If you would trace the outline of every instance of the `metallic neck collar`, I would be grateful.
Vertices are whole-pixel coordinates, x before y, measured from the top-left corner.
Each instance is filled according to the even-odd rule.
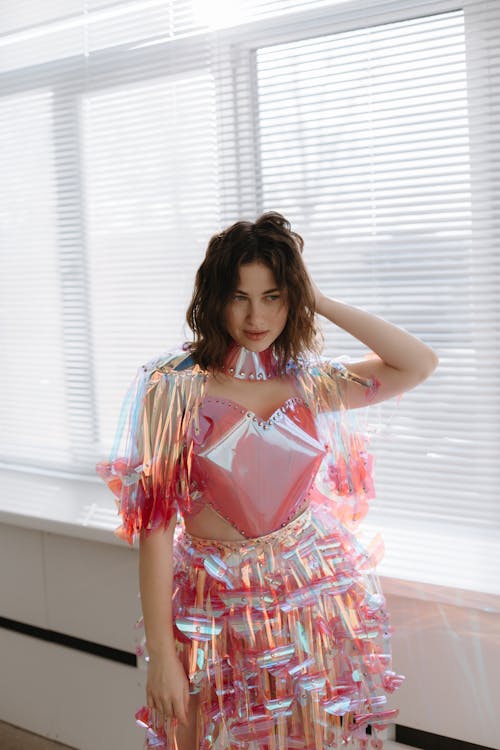
[[[265,380],[285,374],[285,370],[279,367],[279,363],[273,349],[272,345],[262,352],[254,352],[249,350],[233,341],[231,341],[228,348],[223,366],[220,370],[228,375],[239,379],[258,380]]]

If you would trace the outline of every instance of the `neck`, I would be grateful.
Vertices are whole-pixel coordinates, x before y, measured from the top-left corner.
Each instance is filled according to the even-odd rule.
[[[231,340],[226,354],[222,371],[226,374],[239,379],[260,380],[265,380],[283,375],[285,371],[280,367],[272,345],[263,351],[259,352],[252,351],[238,344],[233,340]]]

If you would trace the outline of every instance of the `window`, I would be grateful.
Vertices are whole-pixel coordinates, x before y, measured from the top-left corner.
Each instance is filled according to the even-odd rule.
[[[388,548],[380,573],[489,593],[499,593],[492,558],[498,545],[497,459],[499,436],[496,332],[499,324],[494,175],[498,158],[498,91],[488,71],[498,58],[494,39],[500,20],[488,2],[466,0],[460,8],[449,2],[364,2],[260,2],[248,0],[211,6],[186,0],[136,3],[98,1],[64,4],[27,2],[20,12],[13,7],[0,20],[0,124],[4,149],[1,174],[2,252],[1,296],[6,323],[0,330],[3,355],[0,456],[3,466],[93,475],[95,461],[110,448],[122,396],[138,365],[190,337],[184,318],[195,272],[211,235],[239,218],[255,218],[262,210],[279,209],[305,238],[308,267],[324,291],[403,326],[437,350],[441,365],[429,381],[404,395],[399,410],[393,401],[369,408],[376,462],[377,498],[365,523],[380,526]],[[367,348],[325,320],[326,354],[358,359]]]

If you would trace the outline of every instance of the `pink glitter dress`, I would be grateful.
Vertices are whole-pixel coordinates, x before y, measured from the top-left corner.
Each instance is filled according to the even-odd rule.
[[[115,533],[131,543],[140,530],[166,525],[175,512],[179,519],[174,538],[174,579],[172,609],[177,652],[188,676],[191,693],[199,696],[196,750],[323,750],[331,748],[382,748],[385,728],[397,717],[398,709],[388,707],[388,697],[405,679],[391,670],[390,621],[375,568],[383,553],[379,537],[365,548],[354,533],[373,496],[372,461],[354,418],[342,409],[340,380],[356,379],[341,363],[320,362],[291,366],[300,396],[290,398],[266,420],[233,401],[204,396],[206,374],[181,353],[150,362],[139,374],[127,396],[111,460],[98,464],[97,471],[117,497],[123,524]],[[198,513],[207,503],[246,538],[238,542],[204,539],[188,534],[183,520]],[[146,729],[145,748],[176,750],[176,718],[160,724],[151,709],[143,705],[136,713],[137,723]],[[142,617],[137,624],[137,655],[148,660]],[[359,381],[361,387],[373,387],[373,383]]]

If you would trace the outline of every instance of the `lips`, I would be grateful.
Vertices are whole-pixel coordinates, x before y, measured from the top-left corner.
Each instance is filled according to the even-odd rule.
[[[267,331],[256,332],[245,330],[244,333],[245,337],[250,340],[256,342],[266,337],[269,332]]]

